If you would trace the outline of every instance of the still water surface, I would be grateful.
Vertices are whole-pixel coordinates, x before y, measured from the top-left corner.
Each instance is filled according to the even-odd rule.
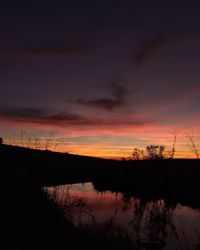
[[[138,198],[133,197],[129,199],[124,198],[123,193],[113,193],[109,191],[103,192],[99,192],[95,190],[92,183],[86,183],[82,184],[64,185],[55,187],[51,187],[47,189],[48,192],[57,204],[62,208],[63,214],[77,226],[84,225],[103,225],[103,223],[111,222],[115,225],[118,231],[126,232],[131,236],[133,240],[141,239],[156,238],[164,240],[167,245],[162,249],[187,249],[200,249],[198,248],[200,233],[200,210],[178,204],[172,207],[167,206],[164,200],[142,201]]]

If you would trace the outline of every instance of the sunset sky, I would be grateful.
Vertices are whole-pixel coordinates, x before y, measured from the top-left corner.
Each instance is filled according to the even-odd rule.
[[[172,146],[173,140],[173,132],[176,128],[180,131],[177,143],[177,152],[176,157],[194,157],[187,146],[187,139],[184,131],[194,130],[198,141],[200,121],[200,5],[198,0],[182,1],[174,0],[152,1],[148,0],[134,1],[123,0],[91,1],[84,0],[64,1],[33,1],[5,1],[1,3],[0,14],[0,28],[1,32],[0,47],[0,135],[6,143],[12,143],[14,136],[22,131],[41,136],[51,133],[62,142],[62,150],[80,154],[108,157],[128,156],[134,147],[144,147],[150,144],[162,144]]]

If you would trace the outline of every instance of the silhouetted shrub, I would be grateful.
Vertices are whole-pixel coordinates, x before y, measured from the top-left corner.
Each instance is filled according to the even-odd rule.
[[[139,160],[144,159],[144,151],[138,148],[134,148],[132,154],[132,159],[135,160]]]
[[[161,145],[150,145],[146,147],[146,153],[147,151],[146,159],[150,160],[159,159],[163,159],[165,158],[164,154],[165,148],[165,146]]]
[[[161,145],[148,145],[145,150],[143,150],[139,148],[134,148],[132,154],[132,159],[135,160],[149,160],[164,159],[169,158],[168,154],[170,153],[165,151],[165,146]]]

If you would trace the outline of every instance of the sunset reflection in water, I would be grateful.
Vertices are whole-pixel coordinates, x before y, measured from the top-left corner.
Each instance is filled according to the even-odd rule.
[[[178,204],[172,207],[168,206],[163,199],[152,201],[144,201],[134,197],[129,199],[125,198],[122,193],[113,193],[109,191],[103,192],[99,192],[95,190],[92,183],[84,183],[82,184],[65,185],[54,187],[49,187],[47,190],[49,194],[53,196],[54,201],[61,207],[63,212],[67,218],[72,220],[75,225],[88,224],[95,220],[96,225],[100,224],[112,219],[114,223],[122,228],[132,235],[134,241],[139,238],[158,238],[164,240],[168,245],[163,249],[194,249],[196,244],[198,244],[198,238],[200,234],[200,210]]]

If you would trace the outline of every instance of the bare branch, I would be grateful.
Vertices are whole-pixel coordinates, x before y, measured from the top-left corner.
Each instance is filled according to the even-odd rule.
[[[191,150],[196,156],[197,159],[199,159],[200,155],[198,143],[197,144],[196,138],[194,134],[194,130],[190,131],[185,133],[188,140],[188,144],[187,144],[188,146]]]

